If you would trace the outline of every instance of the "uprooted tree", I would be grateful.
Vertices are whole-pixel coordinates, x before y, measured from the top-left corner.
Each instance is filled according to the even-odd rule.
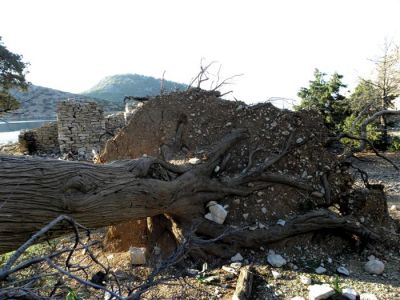
[[[195,235],[212,239],[224,233],[224,238],[193,250],[192,255],[212,254],[225,257],[233,254],[239,247],[254,247],[277,242],[297,236],[325,230],[364,242],[376,242],[391,245],[399,240],[398,229],[388,216],[385,198],[381,186],[370,185],[365,177],[365,189],[355,189],[349,170],[351,166],[348,159],[356,149],[338,152],[340,139],[348,136],[331,137],[319,113],[280,110],[267,103],[253,106],[220,99],[218,92],[193,89],[156,97],[138,109],[127,127],[108,142],[100,159],[102,164],[19,157],[0,157],[0,253],[14,250],[46,224],[60,215],[66,215],[89,228],[103,227],[141,219],[145,221],[145,242],[148,247],[159,246],[167,253],[184,242],[188,232],[196,227]],[[204,218],[211,200],[227,207],[228,215],[223,225]],[[125,225],[134,230],[125,231],[121,239],[130,239],[139,232],[132,222]],[[50,238],[65,233],[66,227],[56,225]],[[112,242],[121,227],[110,228],[108,244]],[[366,142],[363,133],[358,137],[350,136]]]

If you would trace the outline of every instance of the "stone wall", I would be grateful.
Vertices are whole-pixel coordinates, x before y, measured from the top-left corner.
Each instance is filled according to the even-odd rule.
[[[26,152],[30,154],[37,153],[59,153],[58,133],[57,122],[50,122],[46,123],[39,128],[29,130],[25,130],[20,133],[18,139],[21,151]]]
[[[101,147],[101,140],[106,134],[106,129],[102,106],[94,102],[82,103],[67,100],[59,103],[57,109],[58,139],[61,153],[68,153],[86,158],[90,158],[93,150],[99,151]]]
[[[39,128],[23,131],[19,136],[19,143],[21,151],[31,154],[48,153],[59,154],[68,154],[68,158],[91,159],[93,156],[93,149],[98,153],[105,144],[107,140],[113,137],[126,123],[124,112],[117,113],[104,117],[102,106],[94,102],[89,102],[85,103],[69,100],[58,103],[57,114],[57,122],[47,123]]]

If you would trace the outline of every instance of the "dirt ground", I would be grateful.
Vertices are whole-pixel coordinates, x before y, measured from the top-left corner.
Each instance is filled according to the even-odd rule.
[[[266,299],[291,299],[296,296],[308,299],[308,285],[301,282],[303,277],[311,278],[312,284],[321,283],[328,283],[331,287],[344,288],[349,287],[360,293],[370,293],[382,300],[400,299],[400,253],[392,249],[382,249],[378,247],[359,249],[355,249],[352,244],[343,245],[343,241],[334,236],[321,234],[313,236],[313,241],[320,242],[313,245],[304,244],[300,246],[287,248],[283,244],[271,249],[246,250],[240,253],[243,257],[242,265],[254,265],[254,280],[253,291],[251,299],[257,300]],[[179,264],[171,268],[161,276],[166,280],[141,296],[145,299],[231,299],[235,289],[238,276],[224,270],[223,266],[230,266],[232,262],[228,259],[209,262],[206,272],[201,272],[205,261],[194,261],[188,258]],[[385,162],[371,154],[362,154],[355,163],[357,167],[369,172],[370,176],[370,183],[384,183],[388,198],[389,211],[392,217],[400,220],[400,210],[389,210],[392,205],[400,206],[400,193],[399,172]],[[112,270],[118,275],[121,282],[139,283],[146,278],[150,271],[148,267],[130,267],[129,256],[126,252],[120,253],[105,254],[102,260],[112,266]],[[371,254],[385,263],[385,272],[381,275],[370,275],[364,269],[364,265]],[[268,264],[266,258],[270,250],[274,250],[287,260],[287,264],[280,268],[274,268]],[[336,269],[341,266],[350,271],[350,276],[339,275]],[[400,154],[388,154],[389,158],[400,164]],[[326,273],[318,275],[315,270],[319,265],[327,269]],[[91,294],[90,299],[101,298],[101,294]],[[328,299],[346,299],[337,295]],[[274,278],[273,271],[279,273],[278,278]],[[167,278],[171,276],[178,278],[172,279]]]

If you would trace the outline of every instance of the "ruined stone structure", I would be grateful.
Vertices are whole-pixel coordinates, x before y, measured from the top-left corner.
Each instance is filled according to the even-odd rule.
[[[31,154],[40,153],[59,153],[63,154],[67,153],[85,159],[91,159],[93,154],[93,149],[98,153],[105,144],[106,140],[112,137],[117,133],[119,129],[125,126],[126,122],[123,112],[114,114],[104,117],[103,108],[98,103],[92,102],[83,103],[70,100],[59,103],[57,110],[57,121],[46,124],[39,128],[21,132],[19,139],[20,149],[24,152]]]
[[[100,151],[101,139],[106,133],[105,119],[103,113],[103,108],[95,102],[82,103],[71,101],[63,101],[58,104],[57,111],[57,115],[58,137],[61,154],[66,153],[79,154],[81,157],[91,153],[93,149]]]
[[[57,122],[50,122],[46,123],[39,128],[29,130],[21,132],[18,139],[19,141],[20,149],[25,152],[26,151],[30,153],[40,152],[45,153],[53,153],[59,151]]]

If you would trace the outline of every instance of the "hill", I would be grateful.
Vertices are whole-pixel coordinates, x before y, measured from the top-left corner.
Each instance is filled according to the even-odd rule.
[[[103,105],[105,111],[114,111],[121,110],[123,107],[122,103],[118,105],[105,100],[87,96],[75,94],[49,88],[34,85],[30,85],[29,89],[25,92],[17,90],[12,90],[11,94],[20,102],[21,106],[18,110],[14,111],[2,116],[1,118],[9,121],[14,120],[36,120],[41,119],[48,120],[56,118],[56,106],[58,102],[69,99],[73,99],[79,101],[95,101]]]
[[[153,77],[135,74],[121,74],[117,75],[109,76],[103,79],[96,85],[90,89],[81,94],[91,97],[94,97],[107,100],[116,103],[121,103],[125,96],[134,96],[138,97],[155,96],[160,94],[161,80]],[[187,85],[166,80],[164,80],[164,88],[166,92],[170,91],[183,90],[187,89]]]

